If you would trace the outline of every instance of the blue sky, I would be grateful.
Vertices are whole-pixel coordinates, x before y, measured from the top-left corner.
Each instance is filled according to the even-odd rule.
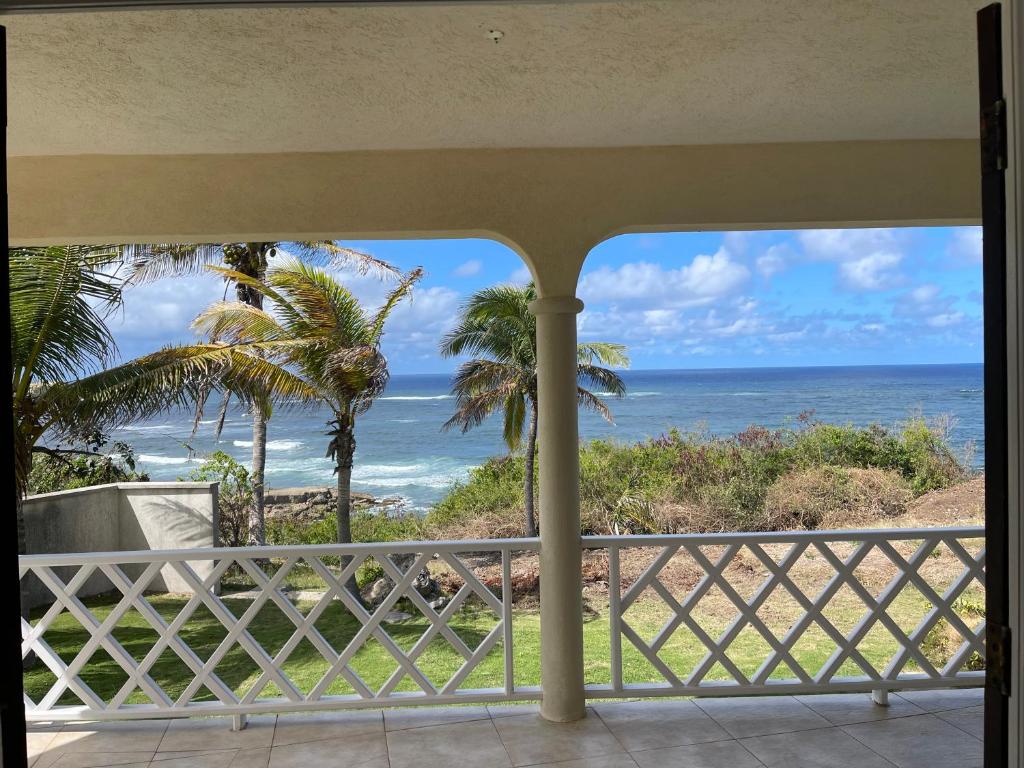
[[[629,348],[633,369],[942,363],[980,362],[982,358],[981,253],[980,227],[645,234],[620,236],[595,247],[584,264],[577,292],[587,307],[578,319],[580,339],[624,342]],[[393,314],[384,345],[394,374],[448,372],[456,365],[436,355],[437,341],[454,321],[461,303],[474,290],[499,282],[523,282],[530,277],[519,257],[501,244],[483,240],[344,242],[407,269],[422,265],[428,273],[411,302]],[[134,288],[127,293],[124,312],[110,321],[123,358],[143,354],[166,344],[190,341],[189,321],[208,303],[224,296],[224,285],[212,276],[192,276]],[[340,271],[339,275],[368,306],[379,302],[387,286],[372,278]]]

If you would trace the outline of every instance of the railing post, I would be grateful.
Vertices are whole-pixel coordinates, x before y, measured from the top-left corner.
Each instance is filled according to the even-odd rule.
[[[888,689],[874,689],[871,693],[872,702],[876,705],[885,707],[889,707],[889,693]]]
[[[231,730],[236,732],[244,730],[247,726],[248,722],[248,717],[244,714],[239,715],[234,715],[232,718],[232,723]]]
[[[542,716],[550,721],[567,722],[582,718],[585,713],[583,662],[583,636],[579,483],[576,316],[582,309],[582,302],[571,296],[551,296],[537,299],[529,307],[537,318],[537,347],[539,430],[541,648]]]

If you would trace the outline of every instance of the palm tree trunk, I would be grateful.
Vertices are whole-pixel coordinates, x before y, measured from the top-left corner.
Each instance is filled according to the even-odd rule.
[[[351,478],[355,448],[354,426],[351,419],[343,418],[338,420],[338,429],[335,433],[337,486],[336,514],[337,518],[337,540],[339,544],[347,544],[352,542],[351,520]],[[354,573],[346,582],[345,587],[357,600],[362,601]],[[342,569],[346,568],[351,561],[351,557],[346,556],[339,559]]]
[[[252,473],[253,503],[250,519],[250,540],[255,545],[263,547],[266,543],[266,531],[264,501],[264,484],[266,459],[267,423],[263,408],[257,403],[253,408]]]
[[[336,459],[337,485],[338,496],[336,505],[337,525],[337,543],[352,543],[351,524],[351,478],[355,445],[355,439],[351,427],[344,427],[337,436],[338,448]]]
[[[526,514],[526,535],[534,538],[537,534],[534,489],[534,471],[536,451],[538,420],[538,410],[536,400],[530,398],[531,416],[529,425],[525,459],[524,497]]]

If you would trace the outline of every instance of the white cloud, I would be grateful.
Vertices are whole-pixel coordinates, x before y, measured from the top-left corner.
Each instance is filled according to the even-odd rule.
[[[947,248],[947,255],[955,262],[960,264],[975,265],[982,263],[982,252],[983,240],[981,227],[964,227],[955,229]]]
[[[856,292],[883,291],[898,287],[904,283],[906,278],[899,269],[904,259],[903,249],[905,237],[894,229],[833,229],[829,230],[809,230],[801,232],[798,238],[807,256],[812,259],[839,263],[838,278],[841,287]]]
[[[897,287],[903,283],[904,278],[898,273],[897,269],[903,259],[902,254],[890,252],[876,252],[840,264],[839,271],[841,282],[848,289],[859,292],[888,290]]]
[[[192,320],[211,303],[225,297],[225,286],[223,281],[211,275],[191,275],[164,279],[128,288],[125,292],[123,310],[108,319],[109,327],[118,339],[128,343],[123,351],[127,354],[139,354],[139,349],[129,351],[129,347],[136,347],[145,342],[150,342],[149,350],[171,342],[185,342],[195,337],[190,328]],[[228,290],[227,300],[235,299],[234,290]]]
[[[461,264],[452,271],[452,275],[458,277],[471,277],[479,274],[483,268],[483,263],[477,259],[472,259]]]
[[[513,284],[525,284],[532,281],[532,275],[528,267],[524,264],[509,275],[507,282]]]
[[[771,246],[760,256],[755,261],[757,271],[765,278],[770,278],[780,273],[786,268],[791,249],[783,245],[776,244]]]
[[[944,328],[959,324],[964,319],[964,315],[961,311],[936,314],[926,319],[927,325],[934,328]]]
[[[940,286],[933,283],[924,283],[909,291],[896,299],[893,311],[893,316],[908,318],[917,323],[923,323],[931,328],[942,329],[961,324],[965,319],[965,314],[953,307],[957,300],[955,296],[944,295]]]
[[[638,304],[653,308],[678,308],[706,304],[733,294],[748,281],[750,274],[747,268],[733,260],[724,248],[712,255],[697,255],[689,265],[676,269],[668,269],[661,265],[648,262],[628,263],[614,269],[605,266],[583,275],[579,284],[578,293],[585,303],[619,303]]]

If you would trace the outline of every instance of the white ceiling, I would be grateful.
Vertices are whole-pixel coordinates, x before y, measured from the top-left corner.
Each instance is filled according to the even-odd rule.
[[[495,147],[575,147],[972,137],[976,132],[975,105],[974,0],[629,0],[461,5],[174,10],[8,16],[1,20],[9,28],[10,150],[14,155],[280,152]],[[505,34],[497,44],[487,35],[493,28]]]

